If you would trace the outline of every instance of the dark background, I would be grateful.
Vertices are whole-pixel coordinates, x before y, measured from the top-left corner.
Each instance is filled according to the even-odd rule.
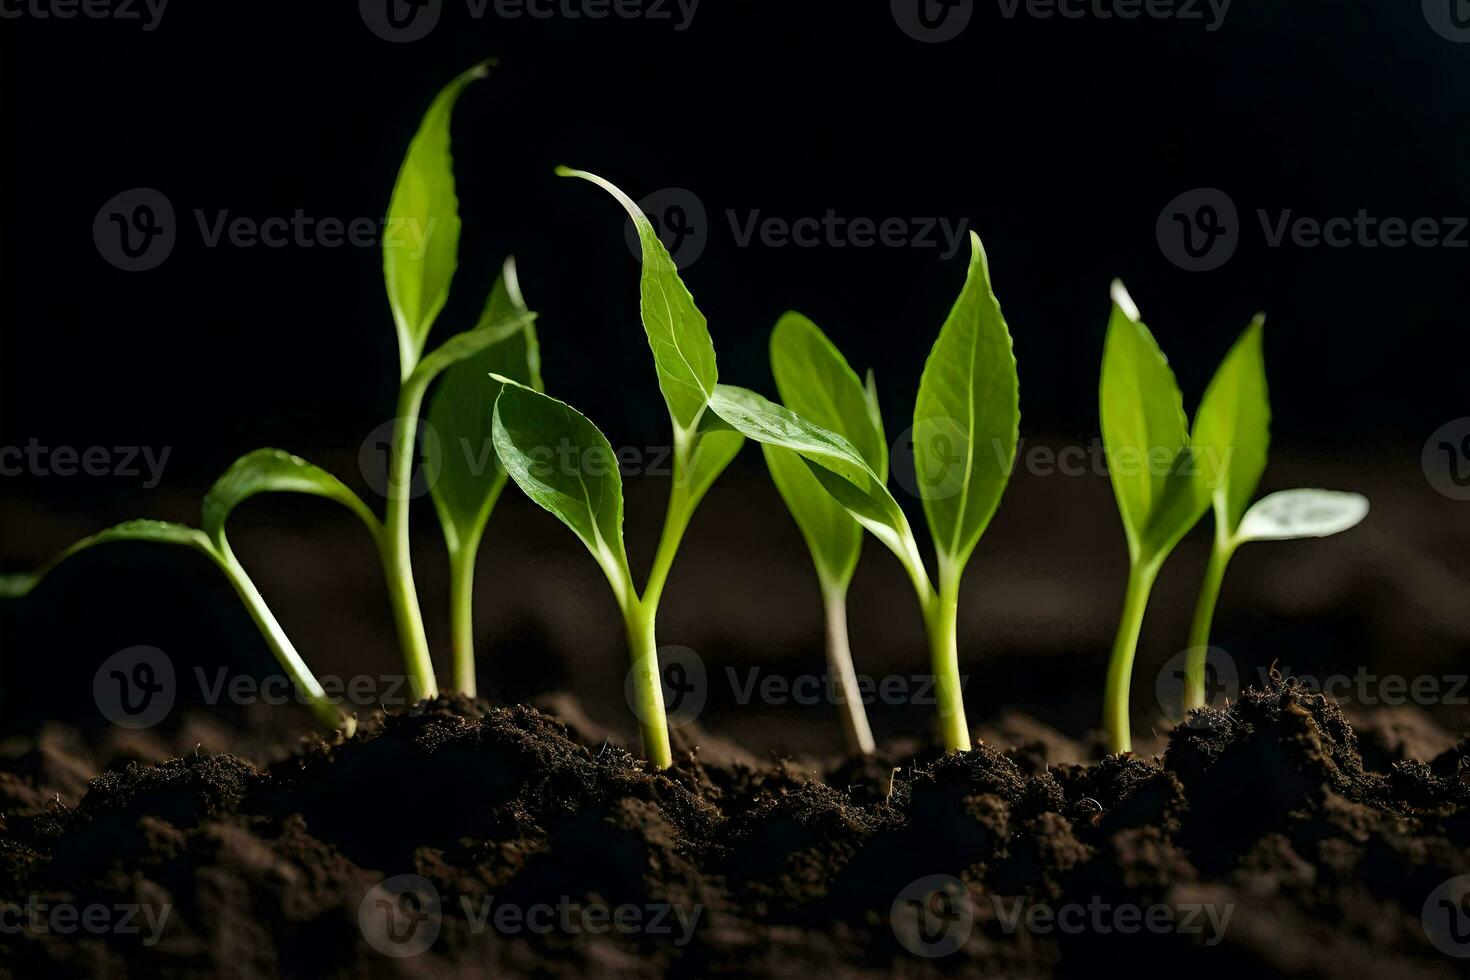
[[[771,392],[765,338],[780,312],[796,307],[821,323],[857,367],[876,366],[890,434],[902,431],[926,352],[963,278],[964,259],[930,248],[739,247],[724,215],[964,218],[984,238],[1020,360],[1024,436],[1058,445],[1096,436],[1096,385],[1110,278],[1123,277],[1176,368],[1191,410],[1224,351],[1255,310],[1267,311],[1276,454],[1267,489],[1298,480],[1370,491],[1376,508],[1367,526],[1332,542],[1257,547],[1233,568],[1220,625],[1248,672],[1284,654],[1310,665],[1453,664],[1469,647],[1460,574],[1466,507],[1433,491],[1418,462],[1429,433],[1466,412],[1468,248],[1268,247],[1255,212],[1441,219],[1470,215],[1469,46],[1441,38],[1417,4],[1233,4],[1218,31],[1201,21],[1034,18],[982,2],[959,39],[923,44],[901,31],[888,4],[703,1],[685,31],[669,20],[472,17],[454,0],[426,39],[392,44],[370,32],[354,3],[171,3],[154,31],[122,20],[0,19],[1,216],[0,445],[170,447],[165,478],[0,477],[0,568],[26,568],[82,533],[140,514],[191,520],[207,483],[244,450],[278,444],[329,466],[366,494],[356,447],[393,412],[397,354],[376,248],[204,247],[192,212],[349,219],[382,215],[403,150],[429,100],[456,72],[490,55],[501,67],[462,97],[453,126],[463,230],[459,277],[435,338],[470,325],[502,255],[514,251],[543,342],[546,385],[600,423],[615,445],[661,446],[668,428],[636,310],[636,270],[617,207],[596,189],[552,176],[557,162],[597,171],[638,197],[669,186],[692,189],[709,212],[708,246],[684,276],[711,323],[723,379]],[[1123,542],[1105,479],[1020,475],[970,571],[965,633],[979,710],[1023,703],[1076,730],[1091,722],[1122,586]],[[96,662],[133,642],[161,645],[179,659],[269,671],[269,659],[227,590],[200,559],[131,546],[77,560],[31,599],[0,610],[9,718],[91,708],[85,693]],[[806,556],[751,450],[708,498],[675,568],[661,638],[697,647],[711,664],[747,660],[812,670],[821,632]],[[482,684],[495,696],[520,697],[568,684],[618,722],[621,640],[605,587],[570,535],[511,491],[492,520],[481,572]],[[394,647],[371,548],[325,504],[271,499],[243,510],[239,549],[310,661],[339,669],[392,669]],[[856,583],[855,648],[872,670],[922,667],[917,611],[892,560],[872,545]],[[104,201],[135,186],[160,189],[178,212],[179,244],[157,270],[123,273],[99,256],[91,226]],[[1240,209],[1239,249],[1216,271],[1184,272],[1161,251],[1154,224],[1170,199],[1197,186],[1223,189]],[[1136,690],[1180,646],[1206,528],[1188,541],[1147,625]],[[438,536],[427,504],[418,513],[425,612],[442,641]],[[656,531],[664,486],[653,476],[630,485],[629,536],[636,557]],[[788,719],[822,733],[792,742],[819,745],[834,728],[824,709]]]

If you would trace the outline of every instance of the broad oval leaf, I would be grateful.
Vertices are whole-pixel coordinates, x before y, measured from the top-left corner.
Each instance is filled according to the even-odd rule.
[[[207,536],[199,530],[182,524],[146,519],[139,519],[123,523],[80,540],[55,556],[35,572],[0,575],[0,598],[19,598],[28,594],[57,566],[75,554],[98,545],[114,542],[143,541],[189,547],[209,556],[218,563],[221,559],[211,545]]]
[[[1236,542],[1291,539],[1329,536],[1349,529],[1361,522],[1369,512],[1369,503],[1366,497],[1356,493],[1315,489],[1293,489],[1270,494],[1257,501],[1245,514],[1235,535]]]
[[[1263,317],[1257,316],[1228,352],[1206,390],[1195,421],[1192,441],[1206,489],[1211,493],[1220,529],[1226,536],[1235,532],[1256,490],[1267,463],[1271,417],[1262,346]]]
[[[382,244],[385,283],[398,335],[402,379],[406,380],[416,366],[433,323],[446,302],[456,266],[460,226],[450,144],[450,124],[453,106],[466,86],[488,74],[488,63],[482,63],[459,75],[435,97],[411,141],[392,192]]]
[[[953,564],[963,566],[998,507],[1012,470],[1019,437],[1019,385],[1011,337],[991,285],[986,254],[977,234],[971,233],[972,252],[966,281],[926,361],[915,405],[913,435],[916,482],[937,551]]]
[[[586,179],[607,191],[623,206],[636,228],[642,251],[640,290],[641,316],[655,362],[659,385],[676,428],[693,434],[714,390],[718,377],[715,351],[704,315],[698,310],[673,261],[647,217],[630,197],[607,180],[593,174],[559,165],[556,174]]]
[[[383,531],[380,521],[359,497],[336,477],[301,458],[278,449],[264,448],[247,454],[232,464],[210,489],[203,500],[201,524],[204,532],[221,550],[225,549],[225,526],[231,512],[244,501],[258,494],[280,492],[302,493],[336,501],[357,515],[377,539]]]
[[[426,418],[445,446],[438,478],[431,486],[431,493],[452,554],[477,542],[508,477],[494,449],[493,420],[495,402],[504,384],[494,376],[507,377],[536,390],[543,390],[537,335],[520,291],[513,259],[506,259],[502,273],[493,286],[475,332],[483,331],[493,339],[482,349],[448,368],[431,395]]]
[[[564,402],[517,384],[505,383],[495,403],[493,423],[494,443],[505,470],[526,495],[573,530],[596,559],[624,604],[634,598],[623,539],[623,493],[618,461],[606,437],[592,422]]]
[[[1182,397],[1171,368],[1120,282],[1113,283],[1113,305],[1105,345],[1100,386],[1100,416],[1110,478],[1133,556],[1146,560],[1162,558],[1202,515],[1209,502],[1194,462]]]

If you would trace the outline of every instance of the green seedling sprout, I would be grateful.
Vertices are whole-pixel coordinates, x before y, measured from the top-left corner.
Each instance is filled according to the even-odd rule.
[[[705,319],[645,215],[627,195],[601,177],[560,166],[557,174],[590,180],[608,192],[624,207],[636,228],[641,247],[640,312],[673,428],[673,479],[661,535],[641,594],[635,586],[624,546],[622,484],[617,461],[605,436],[592,422],[565,403],[520,385],[506,384],[495,401],[493,424],[495,448],[509,475],[531,499],[565,523],[587,547],[609,581],[625,623],[634,705],[646,758],[660,769],[673,765],[657,658],[656,621],[660,599],[683,535],[703,495],[736,454],[744,440],[708,412],[718,382],[715,352]]]
[[[869,755],[875,748],[853,665],[847,621],[847,591],[861,552],[863,528],[822,486],[798,453],[770,444],[761,445],[773,480],[806,542],[815,567],[825,612],[827,664],[841,692],[843,726],[850,751]],[[785,405],[801,416],[848,439],[880,479],[887,479],[888,451],[871,371],[865,386],[843,356],[814,323],[798,313],[787,313],[779,320],[770,338],[770,357],[778,391]]]
[[[1186,658],[1183,705],[1186,712],[1204,706],[1206,659],[1213,617],[1227,565],[1239,545],[1251,541],[1325,537],[1351,528],[1367,517],[1369,501],[1360,494],[1316,489],[1295,489],[1276,492],[1251,503],[1267,463],[1271,416],[1263,353],[1263,317],[1257,316],[1229,351],[1206,390],[1197,414],[1192,439],[1198,457],[1204,465],[1215,522],[1212,548],[1193,615]]]
[[[916,484],[937,554],[938,586],[931,580],[908,520],[886,487],[886,477],[850,440],[748,390],[719,385],[710,404],[721,420],[758,442],[798,453],[827,492],[900,559],[916,591],[926,624],[943,746],[954,751],[971,748],[958,663],[958,600],[962,572],[999,503],[1010,476],[1019,438],[1018,381],[1010,334],[991,286],[987,259],[979,237],[971,233],[972,254],[964,287],[945,321],[926,362],[914,410],[913,445]],[[843,428],[861,432],[857,419],[847,417]]]
[[[399,340],[401,384],[389,466],[387,519],[383,522],[341,481],[302,459],[276,449],[259,449],[237,460],[205,496],[201,529],[152,520],[131,521],[89,537],[64,550],[37,573],[0,577],[0,598],[21,596],[33,589],[51,568],[73,554],[99,544],[118,541],[148,541],[187,546],[210,557],[234,586],[276,657],[323,723],[350,731],[355,723],[332,706],[234,555],[224,532],[229,513],[248,497],[267,492],[305,493],[337,501],[363,520],[380,554],[409,681],[418,699],[438,694],[412,574],[408,519],[419,412],[432,383],[442,375],[429,410],[431,423],[453,450],[444,454],[432,491],[448,545],[452,573],[456,687],[474,694],[473,635],[470,607],[474,560],[488,516],[506,480],[500,462],[485,457],[490,444],[488,409],[502,386],[488,372],[539,387],[539,353],[531,314],[522,302],[512,259],[507,261],[477,324],[423,355],[429,331],[446,301],[456,267],[460,224],[448,135],[452,107],[465,87],[488,73],[487,62],[461,74],[436,96],[411,143],[393,189],[383,243],[384,275]]]
[[[1100,387],[1100,416],[1111,481],[1127,539],[1130,566],[1121,617],[1107,673],[1104,696],[1104,728],[1111,753],[1130,752],[1129,691],[1134,657],[1149,596],[1162,564],[1182,536],[1199,521],[1208,506],[1208,497],[1194,459],[1182,396],[1167,361],[1120,281],[1112,286],[1112,309],[1105,342]]]

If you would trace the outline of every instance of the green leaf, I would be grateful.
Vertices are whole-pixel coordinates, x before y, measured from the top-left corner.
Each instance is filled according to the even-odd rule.
[[[1235,535],[1236,542],[1291,539],[1328,536],[1347,530],[1361,522],[1369,511],[1368,499],[1355,493],[1314,489],[1294,489],[1269,494],[1254,504],[1245,514]]]
[[[642,319],[656,366],[659,384],[676,428],[688,434],[696,430],[718,379],[715,352],[704,315],[698,310],[676,267],[647,218],[632,199],[611,183],[593,174],[565,167],[556,167],[557,175],[583,178],[605,189],[622,205],[635,225],[642,250],[640,301]]]
[[[1010,477],[1019,438],[1019,403],[1017,370],[1010,334],[991,286],[986,255],[978,235],[971,233],[972,253],[966,281],[927,359],[915,404],[913,438],[916,481],[937,551],[954,565],[962,568],[995,512]]]
[[[211,545],[207,536],[200,530],[176,523],[141,519],[123,523],[78,541],[54,557],[34,573],[23,573],[0,576],[0,598],[18,598],[26,595],[57,566],[75,554],[98,545],[115,542],[144,541],[189,547],[209,556],[218,563],[220,558]]]
[[[723,384],[717,385],[710,402],[710,409],[735,430],[760,443],[795,452],[807,461],[809,470],[843,506],[897,553],[906,558],[910,551],[904,543],[910,534],[906,519],[882,480],[869,466],[855,447],[842,436],[817,426],[788,409],[746,389]]]
[[[1226,355],[1205,393],[1195,421],[1192,442],[1202,470],[1202,478],[1213,499],[1217,522],[1223,535],[1233,535],[1253,497],[1267,463],[1271,417],[1262,346],[1263,316],[1256,317]]]
[[[1168,363],[1120,282],[1113,285],[1113,305],[1104,351],[1100,391],[1100,415],[1110,477],[1133,558],[1145,560],[1161,559],[1201,516],[1210,503],[1193,460],[1181,393]]]
[[[450,147],[450,124],[453,106],[466,86],[488,74],[488,64],[480,64],[460,75],[440,92],[430,106],[408,148],[391,196],[383,242],[384,277],[399,339],[401,378],[406,380],[416,366],[433,323],[446,302],[457,262],[460,223]]]
[[[606,437],[589,420],[564,402],[517,384],[506,383],[495,403],[493,427],[495,448],[507,472],[528,497],[562,521],[577,534],[605,572],[623,604],[634,598],[623,538],[623,494],[618,462]]]
[[[448,368],[430,398],[427,420],[440,437],[445,449],[438,477],[430,489],[451,553],[478,542],[489,516],[508,477],[493,447],[493,410],[503,384],[494,374],[542,391],[538,338],[518,286],[514,259],[507,259],[488,299],[475,332],[483,330],[493,338],[487,346]]]
[[[202,506],[202,529],[222,551],[227,550],[225,542],[225,525],[231,512],[247,499],[261,493],[285,492],[306,494],[336,501],[357,515],[377,539],[383,531],[380,521],[355,493],[334,476],[298,457],[278,449],[266,448],[251,452],[237,460],[215,483],[205,497]]]
[[[863,528],[855,519],[824,487],[799,454],[766,443],[762,448],[772,479],[795,521],[810,552],[819,577],[824,587],[840,588],[848,585],[860,556]]]
[[[735,458],[744,443],[744,436],[732,429],[706,426],[706,421],[712,417],[708,412],[701,420],[701,427],[694,441],[687,467],[677,478],[686,479],[689,487],[688,507],[694,507],[713,483]]]
[[[785,406],[801,417],[849,440],[879,480],[887,479],[888,448],[877,406],[876,389],[870,372],[866,388],[837,348],[810,319],[790,311],[779,320],[770,339],[770,356],[777,387]],[[854,572],[861,550],[862,528],[850,512],[830,494],[797,453],[767,443],[762,447],[772,478],[807,544],[824,587],[845,587]]]
[[[771,365],[782,403],[793,412],[810,422],[846,438],[880,478],[887,479],[888,449],[877,407],[875,389],[866,388],[838,349],[812,321],[799,313],[787,312],[778,322],[771,335],[770,346]]]

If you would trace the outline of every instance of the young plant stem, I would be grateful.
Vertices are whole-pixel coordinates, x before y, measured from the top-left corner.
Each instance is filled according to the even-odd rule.
[[[828,667],[840,693],[843,725],[849,750],[865,755],[875,752],[875,744],[867,719],[853,664],[848,631],[846,586],[823,581],[822,588],[826,621],[826,650]]]
[[[1132,668],[1147,602],[1159,569],[1159,561],[1140,561],[1135,559],[1131,561],[1121,617],[1107,673],[1104,697],[1104,727],[1111,753],[1132,752],[1129,712],[1129,694]]]
[[[935,682],[934,690],[940,719],[941,735],[945,748],[949,750],[968,751],[971,746],[963,699],[963,687],[959,673],[957,629],[959,578],[946,562],[941,561],[939,592],[930,592],[928,601],[924,605],[924,615],[930,648],[932,669]]]
[[[450,553],[450,596],[453,645],[453,689],[470,697],[476,696],[477,688],[473,622],[473,587],[478,541],[466,546],[462,546]]]
[[[401,389],[391,448],[388,481],[388,499],[382,551],[390,600],[402,652],[415,699],[434,698],[438,692],[412,572],[409,526],[409,509],[414,471],[418,420],[425,387],[411,379]]]
[[[1208,562],[1194,611],[1188,640],[1189,648],[1186,657],[1182,702],[1183,709],[1187,712],[1203,707],[1205,702],[1206,661],[1214,613],[1218,600],[1225,571],[1234,550],[1234,543],[1217,535]]]
[[[664,769],[672,765],[673,761],[663,695],[655,634],[656,607],[633,600],[623,607],[630,656],[635,713],[638,719],[644,756],[657,768]]]
[[[215,550],[219,564],[278,661],[298,689],[304,694],[307,704],[322,723],[330,728],[342,729],[349,738],[355,730],[356,718],[346,714],[330,701],[321,685],[303,661],[256,587],[225,542],[215,541]]]

